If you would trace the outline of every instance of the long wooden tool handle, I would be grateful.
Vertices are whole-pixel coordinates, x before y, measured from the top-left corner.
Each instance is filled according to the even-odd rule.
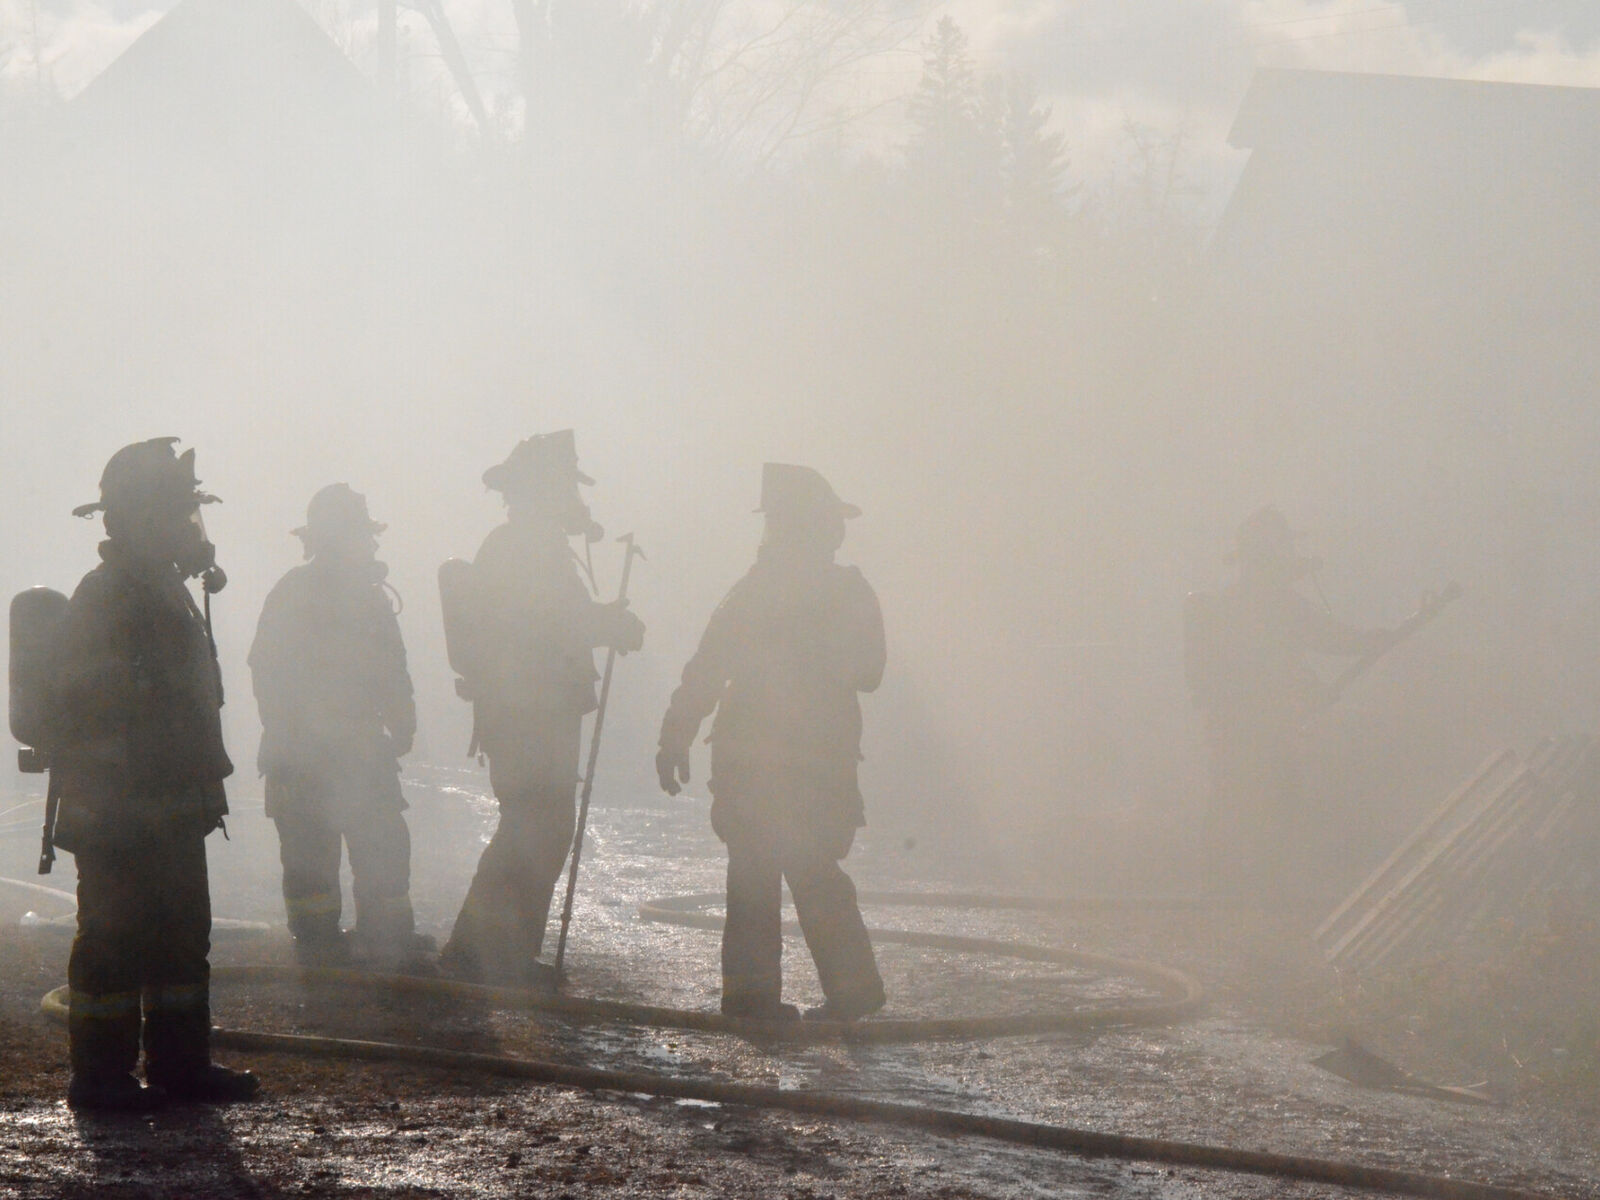
[[[1332,706],[1352,683],[1366,673],[1397,646],[1408,639],[1438,616],[1447,607],[1463,594],[1459,583],[1452,581],[1441,592],[1426,597],[1417,611],[1396,627],[1393,637],[1384,645],[1360,656],[1334,680],[1328,689],[1325,701],[1312,713],[1312,717]]]
[[[594,782],[599,750],[617,651],[614,646],[608,649],[581,795],[573,843],[566,891],[562,911],[555,962],[558,980],[564,961],[564,953],[573,910],[576,884]],[[625,545],[625,556],[617,601],[619,608],[626,601],[633,559],[639,553],[631,533],[620,539]]]

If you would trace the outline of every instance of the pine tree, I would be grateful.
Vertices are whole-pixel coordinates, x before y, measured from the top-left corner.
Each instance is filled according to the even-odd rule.
[[[1048,105],[1041,105],[1033,81],[1018,71],[1005,76],[999,134],[1004,148],[1003,183],[1008,214],[1017,233],[1031,239],[1047,234],[1062,210],[1069,192],[1066,186],[1067,161],[1064,136],[1047,128],[1053,111]]]
[[[976,74],[969,52],[967,36],[947,14],[942,17],[926,43],[923,74],[909,105],[909,115],[914,126],[913,151],[945,157],[953,147],[968,135],[975,119],[978,102]]]
[[[970,53],[967,36],[949,16],[943,16],[925,45],[924,72],[908,107],[913,130],[907,156],[914,175],[929,192],[967,208],[993,197],[998,183],[999,125],[991,93],[982,87]]]

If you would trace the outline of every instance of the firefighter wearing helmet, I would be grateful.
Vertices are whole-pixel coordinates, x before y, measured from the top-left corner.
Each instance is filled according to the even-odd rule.
[[[1238,576],[1218,594],[1197,593],[1188,597],[1185,621],[1185,666],[1194,702],[1203,715],[1211,763],[1211,786],[1204,839],[1208,892],[1218,899],[1257,901],[1294,896],[1301,888],[1294,851],[1303,841],[1304,807],[1300,777],[1300,726],[1325,699],[1322,685],[1306,659],[1307,654],[1351,657],[1384,650],[1395,636],[1387,629],[1360,630],[1336,620],[1325,605],[1310,600],[1297,586],[1316,572],[1320,561],[1299,554],[1295,535],[1280,508],[1265,505],[1240,523],[1232,557]]]
[[[499,825],[484,852],[440,961],[441,970],[456,977],[514,985],[551,985],[554,970],[539,961],[554,887],[573,841],[582,719],[597,707],[594,649],[636,650],[642,645],[644,625],[620,603],[598,603],[584,584],[569,538],[602,536],[577,488],[594,482],[579,470],[573,431],[566,430],[520,441],[505,461],[484,472],[484,484],[504,497],[508,520],[489,534],[472,563],[452,560],[441,567],[440,580],[450,661],[461,676],[457,691],[474,705],[474,748],[488,757],[491,785],[499,806]]]
[[[103,512],[106,538],[100,545],[101,564],[82,579],[63,615],[55,644],[59,732],[54,749],[52,786],[60,790],[59,815],[48,839],[75,857],[78,875],[78,927],[69,962],[71,1075],[68,1103],[77,1108],[128,1109],[151,1107],[162,1099],[220,1102],[248,1099],[258,1090],[255,1076],[211,1063],[208,954],[211,923],[205,840],[227,813],[223,780],[233,771],[222,739],[220,674],[208,625],[185,581],[199,575],[209,594],[224,583],[198,514],[214,498],[198,490],[192,449],[178,456],[171,437],[128,445],[110,458],[100,481],[101,500],[74,510],[81,517]],[[143,1043],[146,1088],[134,1077]]]
[[[815,962],[826,1002],[806,1016],[851,1021],[882,1009],[886,997],[852,882],[839,865],[866,819],[857,777],[862,727],[858,693],[875,691],[885,668],[884,628],[876,595],[859,570],[833,561],[858,507],[842,502],[822,475],[809,467],[768,462],[763,469],[760,510],[766,530],[754,565],[716,608],[663,718],[656,762],[661,788],[675,796],[690,777],[690,749],[704,720],[716,711],[711,731],[711,823],[728,850],[726,917],[722,948],[722,1011],[730,1016],[768,1021],[794,1019],[799,1010],[781,1000],[781,886],[787,881],[806,943]]]
[[[370,518],[365,498],[341,482],[320,489],[309,502],[306,524],[292,532],[303,542],[305,562],[285,573],[266,598],[248,660],[263,729],[257,766],[265,778],[267,815],[277,824],[288,923],[299,962],[339,965],[354,955],[382,969],[423,970],[430,944],[415,933],[409,890],[411,848],[397,761],[411,749],[416,726],[413,690],[386,565],[375,557],[384,525]],[[347,940],[341,926],[340,849],[348,849],[355,911],[353,937]]]

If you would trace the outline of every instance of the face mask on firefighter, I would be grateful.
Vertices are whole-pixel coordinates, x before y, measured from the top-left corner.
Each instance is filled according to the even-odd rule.
[[[597,542],[604,537],[604,528],[593,519],[589,509],[582,501],[575,498],[574,505],[564,516],[564,528],[569,536],[583,535],[587,543]]]
[[[173,559],[175,565],[186,578],[203,576],[206,590],[213,593],[225,586],[226,576],[215,563],[215,548],[208,538],[200,508],[196,506],[187,514],[179,544]]]
[[[603,527],[596,522],[578,490],[578,480],[546,474],[526,481],[519,486],[507,488],[504,494],[508,507],[513,515],[556,520],[568,536],[582,535],[590,543],[605,537]]]

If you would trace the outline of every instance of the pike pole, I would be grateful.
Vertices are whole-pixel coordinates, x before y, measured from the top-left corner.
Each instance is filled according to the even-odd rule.
[[[565,948],[573,910],[576,885],[596,771],[599,750],[615,662],[619,652],[612,646],[608,651],[603,675],[580,800],[554,966],[558,983],[562,974]],[[644,557],[644,552],[635,544],[634,535],[630,533],[618,539],[626,546],[617,602],[619,607],[625,606],[634,557]]]
[[[1441,591],[1428,593],[1424,596],[1418,610],[1396,627],[1387,643],[1360,656],[1349,666],[1326,688],[1324,697],[1303,720],[1300,727],[1302,733],[1309,732],[1318,716],[1335,704],[1351,684],[1368,672],[1372,667],[1398,645],[1408,639],[1433,620],[1447,607],[1461,596],[1463,589],[1459,583],[1452,581]]]

